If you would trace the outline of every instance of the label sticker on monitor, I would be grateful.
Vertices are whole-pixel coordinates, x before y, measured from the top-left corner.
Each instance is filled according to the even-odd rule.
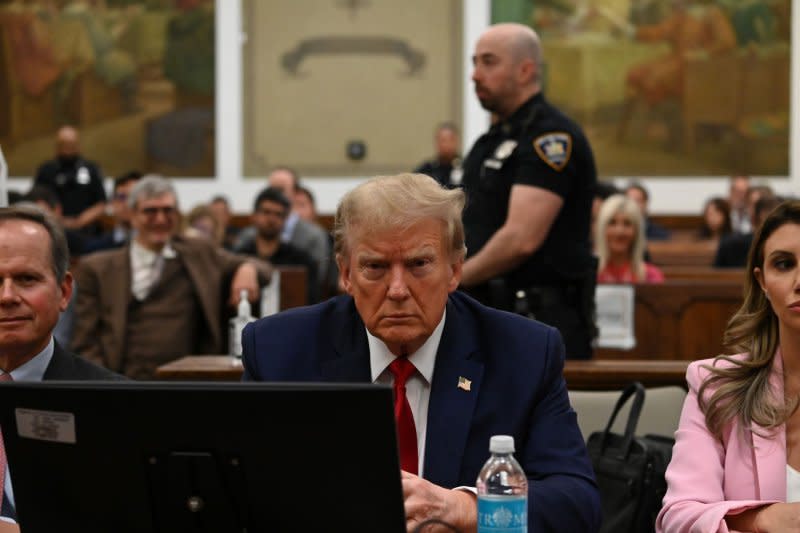
[[[37,440],[72,444],[76,443],[74,414],[70,413],[35,410],[31,409],[15,408],[18,436]]]

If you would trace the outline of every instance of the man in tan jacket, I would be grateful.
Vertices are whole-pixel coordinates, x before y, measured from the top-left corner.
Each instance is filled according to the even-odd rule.
[[[230,254],[210,243],[176,236],[179,216],[175,190],[165,178],[150,176],[141,180],[131,192],[129,202],[135,235],[130,244],[123,248],[88,256],[79,265],[76,276],[77,288],[76,322],[72,347],[87,358],[132,378],[151,379],[158,366],[187,354],[203,354],[224,353],[222,328],[224,305],[223,287],[230,283],[229,304],[236,304],[241,290],[247,290],[250,301],[258,299],[259,285],[268,282],[270,269],[267,263]]]

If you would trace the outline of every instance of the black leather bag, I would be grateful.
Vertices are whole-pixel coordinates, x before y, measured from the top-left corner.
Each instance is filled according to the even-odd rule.
[[[674,439],[655,435],[634,436],[645,398],[645,389],[641,383],[635,382],[627,386],[618,400],[604,431],[591,433],[587,445],[596,476],[601,498],[603,517],[600,533],[653,533],[655,526],[655,519],[661,507],[666,488],[664,473],[670,460]],[[632,396],[633,400],[624,435],[612,433],[611,429],[619,411]]]

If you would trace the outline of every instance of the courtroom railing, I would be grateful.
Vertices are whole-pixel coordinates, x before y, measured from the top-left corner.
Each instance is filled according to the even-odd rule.
[[[742,304],[742,281],[720,279],[716,280],[668,280],[663,284],[641,284],[635,286],[634,324],[636,345],[631,350],[600,348],[595,350],[595,359],[622,359],[691,360],[714,356],[724,352],[722,337],[729,320]]]
[[[647,387],[674,385],[685,387],[685,373],[689,361],[616,360],[592,361],[567,360],[565,364],[564,375],[568,388],[578,390],[619,390],[632,381],[637,380],[641,382]],[[238,381],[243,371],[241,361],[227,356],[188,356],[163,365],[156,370],[156,378],[167,380],[232,381]]]

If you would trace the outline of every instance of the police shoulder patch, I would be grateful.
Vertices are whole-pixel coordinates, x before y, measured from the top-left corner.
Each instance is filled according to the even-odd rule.
[[[555,170],[560,171],[566,166],[569,161],[571,156],[572,138],[570,134],[565,132],[551,132],[539,136],[533,140],[533,146],[536,152],[542,160]]]

